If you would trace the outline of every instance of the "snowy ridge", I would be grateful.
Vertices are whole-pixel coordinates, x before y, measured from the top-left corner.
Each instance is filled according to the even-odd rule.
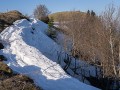
[[[47,25],[40,21],[39,20],[31,19],[31,21],[28,21],[24,19],[14,22],[14,23],[15,24],[7,28],[1,33],[0,38],[0,39],[3,43],[5,47],[0,53],[6,56],[8,60],[6,63],[15,71],[19,73],[24,74],[28,76],[34,80],[35,84],[41,87],[45,90],[98,90],[97,88],[90,86],[80,82],[76,79],[71,77],[65,73],[63,69],[55,62],[57,53],[54,51],[59,51],[60,49],[58,45],[48,37],[45,35],[45,31],[48,29]]]

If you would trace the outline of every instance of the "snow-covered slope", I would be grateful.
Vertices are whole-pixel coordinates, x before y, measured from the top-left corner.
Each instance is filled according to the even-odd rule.
[[[32,21],[28,21],[24,19],[23,20],[19,20],[13,23],[15,24],[7,28],[1,33],[0,38],[5,47],[4,49],[0,51],[0,53],[6,56],[8,60],[6,63],[15,71],[19,73],[24,74],[28,76],[34,80],[35,84],[41,87],[45,90],[96,90],[98,89],[78,81],[77,79],[73,78],[65,73],[63,69],[55,62],[56,60],[57,51],[61,50],[60,49],[60,48],[55,42],[45,35],[45,31],[47,30],[47,25],[40,21],[33,19],[30,20]]]

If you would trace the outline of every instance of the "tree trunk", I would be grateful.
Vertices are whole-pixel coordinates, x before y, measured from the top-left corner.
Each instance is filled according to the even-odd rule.
[[[111,33],[110,38],[110,43],[109,41],[110,45],[111,53],[112,55],[111,56],[112,66],[115,77],[117,74],[115,66],[114,54],[113,47],[112,34],[112,30],[110,28],[110,35]]]
[[[118,77],[120,77],[120,40],[119,43],[119,59],[118,70],[119,71],[118,74],[119,74]]]

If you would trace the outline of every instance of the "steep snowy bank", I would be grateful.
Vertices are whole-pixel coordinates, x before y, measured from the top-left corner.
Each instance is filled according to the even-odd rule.
[[[16,21],[13,26],[6,28],[1,34],[0,38],[4,45],[5,45],[5,49],[2,50],[1,53],[6,56],[8,60],[6,63],[15,71],[19,73],[24,74],[28,76],[34,80],[35,84],[42,87],[45,90],[96,90],[98,89],[80,82],[77,80],[67,75],[59,65],[55,62],[57,53],[60,49],[58,45],[48,37],[46,36],[44,32],[47,30],[47,25],[40,21],[34,20],[36,19],[31,19],[31,22],[28,21],[24,19],[22,20]]]

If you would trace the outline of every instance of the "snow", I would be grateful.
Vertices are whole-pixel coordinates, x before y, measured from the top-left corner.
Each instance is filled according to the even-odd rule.
[[[8,61],[4,62],[8,64],[11,69],[18,73],[23,74],[28,76],[34,80],[35,84],[41,87],[45,90],[98,90],[98,89],[89,85],[87,85],[68,75],[65,72],[61,67],[60,65],[55,62],[57,62],[56,58],[57,54],[57,51],[59,51],[62,49],[56,43],[47,36],[46,35],[45,33],[48,27],[46,24],[38,20],[32,19],[29,21],[28,21],[24,19],[14,22],[14,23],[15,24],[5,29],[0,35],[0,39],[4,45],[5,47],[0,53],[1,54],[5,55],[6,58],[7,56]]]

